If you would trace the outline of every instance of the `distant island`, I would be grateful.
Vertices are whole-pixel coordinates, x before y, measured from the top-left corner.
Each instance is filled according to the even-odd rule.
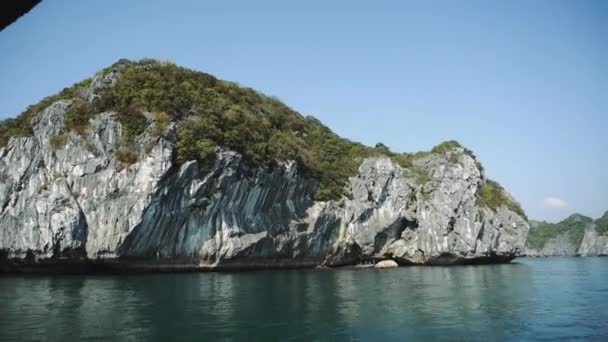
[[[529,228],[526,215],[517,202],[496,182],[487,178],[478,157],[455,141],[442,142],[428,152],[396,153],[379,143],[372,148],[340,137],[313,117],[301,115],[276,99],[201,72],[189,70],[170,63],[147,59],[138,61],[121,60],[93,76],[40,101],[17,117],[0,123],[0,268],[5,271],[88,270],[92,269],[213,270],[293,267],[330,267],[364,264],[386,266],[416,264],[506,263],[523,254]]]
[[[574,214],[559,223],[550,223],[542,221],[536,221],[530,220],[530,230],[526,244],[526,255],[531,256],[603,256],[608,255],[608,210],[602,217],[596,220],[580,214]]]

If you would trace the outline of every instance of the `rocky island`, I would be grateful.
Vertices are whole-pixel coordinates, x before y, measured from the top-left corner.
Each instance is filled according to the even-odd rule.
[[[428,152],[394,153],[381,143],[372,148],[337,136],[315,118],[302,116],[276,99],[201,72],[192,71],[167,62],[121,60],[95,75],[37,103],[16,118],[0,123],[0,268],[5,271],[64,269],[174,269],[215,270],[288,267],[342,266],[391,260],[399,264],[450,264],[507,262],[524,253],[529,226],[522,208],[499,184],[487,178],[477,156],[453,140],[441,143]]]
[[[608,210],[602,217],[596,220],[580,214],[574,214],[563,220],[557,223],[550,223],[542,221],[536,221],[530,220],[530,230],[526,245],[526,250],[525,254],[528,256],[604,256],[608,255]]]

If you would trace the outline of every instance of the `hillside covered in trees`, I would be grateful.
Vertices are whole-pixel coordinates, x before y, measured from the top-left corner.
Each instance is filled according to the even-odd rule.
[[[187,69],[168,62],[145,59],[139,61],[121,60],[99,72],[96,76],[111,76],[112,86],[104,87],[96,94],[87,98],[83,90],[91,84],[93,78],[86,79],[29,107],[16,118],[4,120],[0,124],[0,146],[5,145],[10,137],[32,135],[31,120],[33,116],[54,102],[63,99],[73,100],[66,114],[66,130],[83,135],[93,117],[100,112],[113,112],[123,126],[121,146],[117,151],[117,158],[127,164],[136,162],[137,158],[133,148],[137,137],[151,125],[156,134],[163,135],[167,126],[174,122],[177,126],[175,159],[179,163],[197,159],[203,167],[209,164],[214,146],[223,146],[241,153],[250,165],[272,164],[293,159],[320,184],[314,196],[317,201],[334,200],[345,194],[344,188],[349,176],[353,176],[364,158],[382,155],[390,157],[414,175],[419,182],[424,183],[430,179],[428,174],[413,166],[413,161],[435,153],[441,154],[461,145],[455,141],[447,141],[436,146],[430,152],[400,153],[392,152],[382,143],[369,147],[338,136],[314,117],[301,115],[278,100],[232,82],[224,81],[205,73]],[[498,183],[490,180],[485,182],[479,194],[479,204],[494,209],[503,205],[525,217],[520,205],[507,195]],[[67,132],[51,137],[50,143],[58,149],[67,139]],[[465,148],[465,153],[474,157],[473,152]],[[143,114],[150,113],[151,121]]]

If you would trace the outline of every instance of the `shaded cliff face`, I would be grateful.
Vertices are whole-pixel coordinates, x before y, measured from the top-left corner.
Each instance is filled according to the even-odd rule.
[[[604,230],[602,218],[595,221],[588,217],[578,214],[573,214],[566,219],[556,224],[544,222],[532,221],[530,224],[530,231],[526,243],[525,254],[528,256],[599,256],[608,255],[608,236]]]
[[[31,136],[11,137],[0,151],[0,259],[10,260],[79,262],[89,260],[112,262],[183,265],[207,269],[262,267],[306,267],[320,265],[339,266],[390,258],[401,264],[449,264],[473,262],[505,262],[521,254],[529,227],[525,219],[504,205],[491,209],[480,204],[479,193],[486,181],[479,163],[472,154],[460,147],[452,147],[414,159],[409,167],[404,167],[386,155],[371,155],[361,159],[357,170],[346,181],[343,196],[334,200],[314,201],[320,181],[299,162],[288,160],[275,163],[253,165],[239,152],[215,145],[205,160],[176,161],[178,126],[170,121],[159,135],[155,124],[147,125],[128,146],[133,159],[128,163],[117,155],[123,153],[126,125],[111,111],[94,114],[81,134],[66,128],[66,111],[79,100],[66,99],[53,102],[31,118]],[[81,99],[92,102],[100,91],[113,86],[120,74],[112,72],[98,76],[78,93]],[[152,113],[144,112],[145,121],[154,121]],[[61,136],[61,144],[50,143]]]

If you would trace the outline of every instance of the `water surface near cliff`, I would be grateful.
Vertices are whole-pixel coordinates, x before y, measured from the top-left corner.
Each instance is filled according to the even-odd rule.
[[[443,267],[408,267],[386,270],[333,270],[226,273],[196,273],[114,276],[0,277],[0,340],[143,340],[156,341],[179,340],[405,340],[512,340],[571,339],[600,340],[608,336],[608,258],[547,258],[543,259],[517,259],[514,264],[498,265]]]

